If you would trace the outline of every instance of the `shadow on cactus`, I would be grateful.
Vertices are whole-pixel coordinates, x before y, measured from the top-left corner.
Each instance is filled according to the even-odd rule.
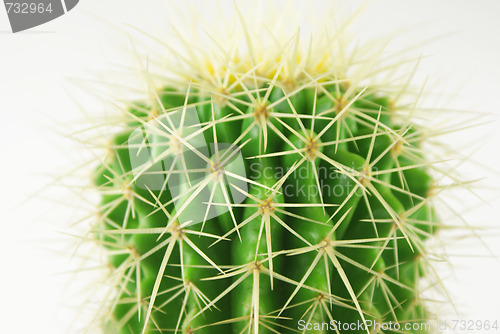
[[[126,117],[108,149],[108,155],[94,175],[101,198],[98,223],[92,228],[96,240],[107,249],[114,284],[114,297],[107,300],[108,316],[103,317],[105,333],[334,333],[430,333],[430,315],[421,295],[422,281],[435,279],[429,264],[425,242],[435,234],[441,224],[432,202],[437,192],[434,180],[440,177],[440,169],[422,148],[422,142],[430,135],[419,118],[419,93],[409,86],[413,70],[391,80],[398,68],[373,55],[373,48],[350,48],[344,42],[342,29],[325,37],[299,43],[299,32],[285,39],[275,38],[272,48],[248,32],[251,25],[240,15],[242,48],[221,44],[217,57],[197,49],[185,57],[188,79],[182,84],[166,80],[159,86],[150,82],[149,100],[131,103],[124,109]]]

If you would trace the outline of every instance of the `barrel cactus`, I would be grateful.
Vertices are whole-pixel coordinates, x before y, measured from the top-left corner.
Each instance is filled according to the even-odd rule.
[[[382,59],[344,44],[343,31],[329,31],[329,37],[299,44],[299,33],[269,46],[249,33],[250,26],[241,15],[243,46],[219,44],[218,58],[194,46],[186,56],[189,71],[183,71],[186,80],[152,80],[147,99],[128,102],[123,110],[125,116],[107,148],[107,155],[95,172],[94,182],[101,197],[97,222],[92,228],[93,239],[106,249],[113,289],[101,314],[103,333],[338,333],[428,333],[433,330],[425,323],[432,317],[421,293],[423,280],[433,280],[425,242],[442,226],[433,202],[440,171],[424,149],[428,131],[418,115],[419,94],[408,84],[413,71],[404,72],[404,79],[391,81],[379,75],[396,73],[395,66],[386,66]]]

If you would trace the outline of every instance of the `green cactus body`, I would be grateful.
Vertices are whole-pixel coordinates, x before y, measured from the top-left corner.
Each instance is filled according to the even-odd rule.
[[[335,333],[334,319],[341,331],[353,333],[378,332],[374,323],[412,323],[429,319],[419,295],[419,282],[423,275],[423,241],[434,232],[439,222],[427,197],[433,183],[419,145],[419,132],[415,125],[395,122],[396,108],[385,91],[317,81],[288,90],[275,76],[250,89],[236,76],[232,91],[227,91],[223,97],[191,88],[187,91],[164,89],[158,92],[160,102],[149,105],[143,103],[129,109],[127,127],[113,138],[109,157],[98,169],[95,180],[102,195],[99,221],[95,235],[109,251],[109,262],[113,269],[118,292],[112,302],[104,328],[106,333],[239,333],[288,333],[292,332]],[[364,322],[372,326],[347,330],[341,325]],[[199,124],[180,124],[195,113]],[[206,192],[209,200],[201,201],[196,192]],[[239,173],[241,182],[235,186],[233,175]],[[136,141],[137,128],[145,135]],[[208,143],[202,150],[193,142]],[[426,330],[404,330],[404,332],[430,332]],[[133,162],[142,159],[139,168]],[[239,194],[244,201],[234,201]]]
[[[413,69],[394,80],[395,68],[377,58],[385,46],[372,45],[353,50],[345,46],[341,29],[325,39],[313,39],[306,50],[300,49],[298,34],[282,45],[277,37],[268,45],[254,38],[242,14],[236,9],[244,29],[235,46],[219,41],[215,44],[224,52],[214,54],[197,45],[186,52],[186,58],[174,53],[188,67],[172,71],[184,80],[148,77],[148,99],[126,104],[125,116],[107,147],[107,155],[95,171],[94,182],[100,195],[99,215],[92,232],[97,242],[105,248],[110,271],[111,292],[105,300],[106,309],[102,314],[104,334],[204,333],[430,333],[430,314],[421,293],[422,282],[431,281],[426,240],[434,235],[441,224],[432,202],[436,191],[435,182],[442,174],[421,147],[428,134],[417,115],[419,95],[410,88]],[[238,43],[244,40],[248,43],[240,51]]]

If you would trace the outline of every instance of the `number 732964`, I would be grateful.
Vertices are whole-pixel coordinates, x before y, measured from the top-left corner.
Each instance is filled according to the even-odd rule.
[[[44,12],[52,13],[53,9],[52,8],[51,3],[46,4],[42,3],[36,3],[14,2],[6,2],[5,5],[6,5],[7,13],[23,14],[24,12],[25,14],[32,13],[30,14],[39,13],[46,13]]]

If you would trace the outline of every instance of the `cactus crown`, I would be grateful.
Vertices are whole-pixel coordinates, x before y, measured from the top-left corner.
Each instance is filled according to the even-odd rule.
[[[149,100],[131,103],[124,109],[126,117],[108,149],[108,156],[97,169],[95,182],[101,195],[99,218],[92,230],[96,238],[108,251],[112,272],[114,297],[108,299],[104,328],[106,333],[247,333],[336,332],[332,323],[366,323],[365,327],[351,332],[383,332],[377,324],[392,322],[409,323],[430,319],[421,295],[422,279],[433,279],[424,241],[435,233],[441,224],[434,209],[435,181],[440,170],[421,147],[428,134],[415,116],[418,111],[418,96],[409,86],[410,74],[399,80],[380,80],[380,73],[393,74],[393,67],[384,67],[377,57],[367,57],[364,48],[350,49],[345,46],[341,30],[302,49],[298,34],[280,44],[277,39],[273,48],[260,45],[248,32],[248,24],[242,24],[246,42],[243,53],[224,44],[218,58],[207,54],[203,60],[192,53],[186,62],[190,67],[185,84],[166,79],[159,87],[150,80]],[[403,332],[430,332],[427,328]]]

